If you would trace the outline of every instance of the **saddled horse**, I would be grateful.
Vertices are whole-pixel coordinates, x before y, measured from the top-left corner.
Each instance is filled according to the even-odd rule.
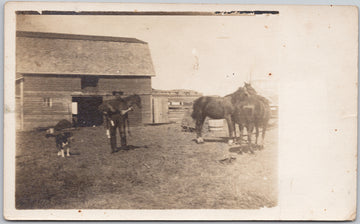
[[[260,147],[263,147],[265,135],[269,119],[270,119],[271,113],[269,102],[269,100],[262,96],[258,95],[254,88],[250,84],[246,83],[244,87],[250,95],[250,96],[243,100],[235,103],[235,109],[233,115],[234,125],[237,124],[239,125],[240,133],[240,145],[242,140],[243,132],[243,128],[246,127],[247,131],[249,150],[253,153],[251,144],[251,140],[254,127],[256,131],[256,137],[255,144],[258,144],[259,128],[262,128],[262,136],[261,140]]]
[[[203,143],[204,141],[202,137],[202,128],[206,117],[214,119],[226,119],[229,131],[229,136],[230,138],[228,143],[232,144],[234,136],[234,125],[232,119],[232,115],[234,112],[235,108],[233,104],[238,101],[244,100],[248,95],[248,94],[245,88],[240,87],[237,91],[224,97],[203,96],[195,100],[193,106],[192,118],[196,121],[196,125],[197,143]]]
[[[98,109],[102,112],[106,126],[107,132],[106,130],[107,135],[110,139],[110,141],[112,152],[117,152],[116,143],[116,130],[118,129],[121,141],[121,146],[125,148],[127,144],[126,139],[126,126],[128,126],[128,132],[130,136],[128,112],[134,110],[136,107],[141,108],[141,99],[139,95],[134,94],[123,98],[119,98],[105,101],[100,105]]]

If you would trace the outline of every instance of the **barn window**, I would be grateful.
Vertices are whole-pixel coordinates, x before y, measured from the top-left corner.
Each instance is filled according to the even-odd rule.
[[[85,76],[81,78],[81,89],[84,89],[88,87],[97,87],[98,83],[98,77],[94,76]]]
[[[52,98],[48,97],[44,97],[46,98],[43,98],[43,105],[50,108],[52,107]]]

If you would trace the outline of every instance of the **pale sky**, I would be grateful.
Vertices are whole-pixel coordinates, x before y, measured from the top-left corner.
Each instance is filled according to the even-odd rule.
[[[276,79],[280,45],[278,16],[274,15],[267,16],[263,15],[257,16],[69,16],[47,15],[23,15],[17,17],[17,30],[93,35],[132,37],[148,42],[151,53],[156,75],[152,80],[152,87],[156,89],[192,89],[208,95],[227,95],[243,85],[243,81],[249,81],[250,74],[253,79],[269,79],[268,73],[272,74],[271,79]]]

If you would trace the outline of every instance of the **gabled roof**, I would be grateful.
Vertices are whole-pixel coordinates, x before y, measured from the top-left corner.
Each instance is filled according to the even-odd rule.
[[[16,46],[16,65],[17,73],[28,74],[40,74],[93,75],[109,75],[132,76],[155,76],[155,73],[148,44],[146,42],[133,38],[82,35],[51,33],[31,32],[17,31]]]

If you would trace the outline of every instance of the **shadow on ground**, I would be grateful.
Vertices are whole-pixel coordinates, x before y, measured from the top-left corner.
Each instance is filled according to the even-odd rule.
[[[137,146],[131,145],[127,145],[125,146],[117,147],[117,150],[114,152],[118,152],[122,150],[126,150],[127,151],[136,149],[141,148],[148,148],[148,146],[144,145],[146,146]]]
[[[240,154],[247,153],[251,153],[250,147],[247,143],[246,145],[240,145],[233,147],[229,148],[229,152]],[[251,145],[251,149],[254,151],[258,150],[262,150],[263,149],[260,145],[252,144]]]

